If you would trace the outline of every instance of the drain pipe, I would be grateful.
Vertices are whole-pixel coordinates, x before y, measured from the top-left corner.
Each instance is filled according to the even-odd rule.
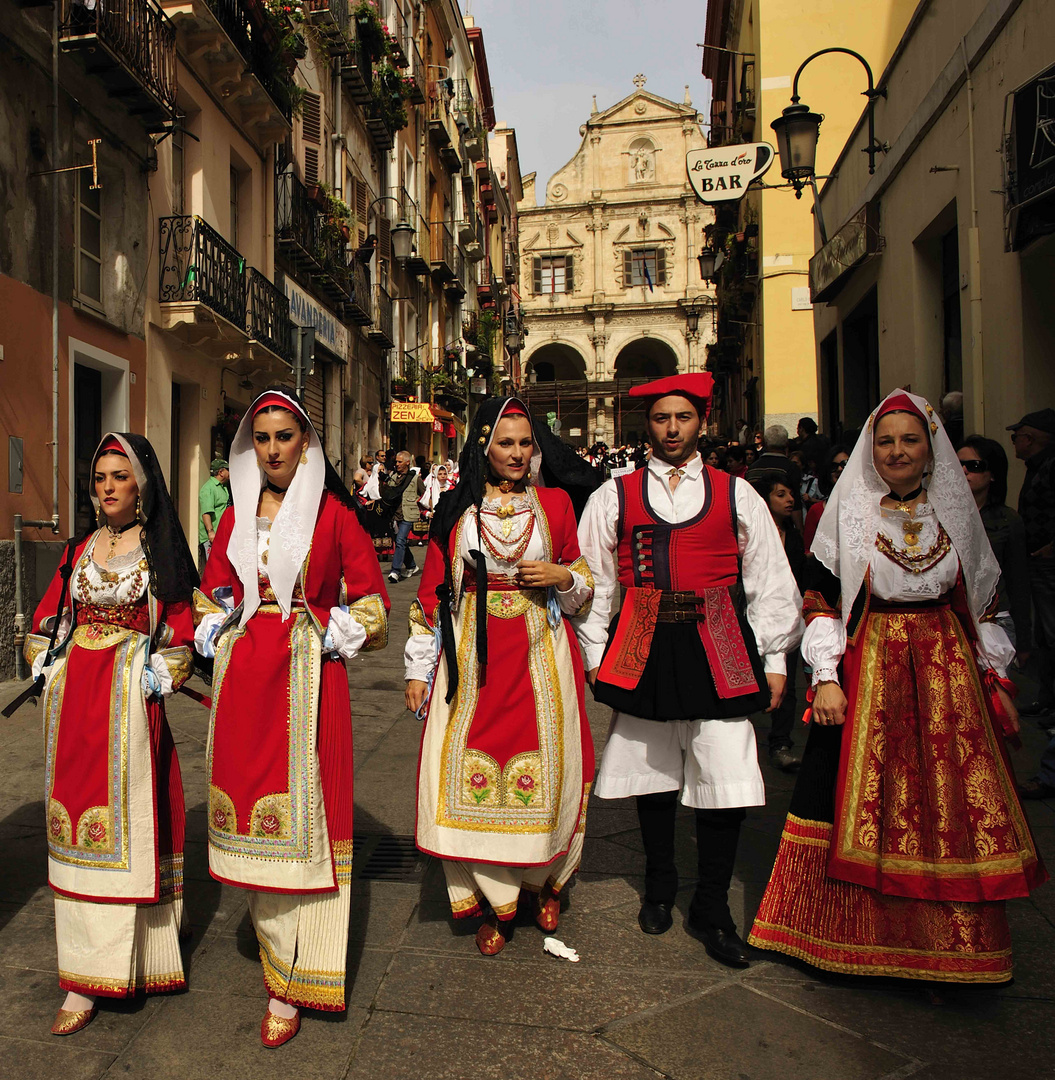
[[[23,650],[26,634],[26,615],[24,611],[22,533],[24,528],[49,529],[56,535],[60,530],[59,507],[59,474],[58,449],[59,395],[59,177],[53,176],[52,181],[52,469],[52,516],[50,520],[25,520],[21,514],[14,514],[14,558],[15,592],[14,640],[17,679],[26,678]],[[58,155],[59,138],[59,3],[53,4],[52,34],[52,153]]]
[[[966,86],[971,217],[968,232],[968,250],[970,290],[972,393],[975,404],[975,417],[973,429],[984,433],[986,429],[985,414],[985,393],[982,305],[981,267],[975,156],[975,139],[973,111],[973,83],[965,41],[962,37],[960,44],[965,73]]]

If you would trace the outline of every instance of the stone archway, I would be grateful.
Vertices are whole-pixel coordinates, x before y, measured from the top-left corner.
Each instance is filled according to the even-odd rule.
[[[537,383],[560,381],[586,380],[586,361],[580,352],[572,346],[560,343],[550,343],[541,346],[533,352],[527,360],[528,370],[534,372]]]
[[[636,339],[622,347],[615,360],[614,375],[616,379],[651,379],[669,376],[677,373],[678,359],[673,349],[662,340],[652,337]]]
[[[585,359],[575,346],[554,342],[539,346],[527,359],[528,382],[522,386],[522,392],[536,417],[543,419],[552,418],[560,420],[559,436],[565,441],[576,446],[588,445],[590,440],[589,397]]]

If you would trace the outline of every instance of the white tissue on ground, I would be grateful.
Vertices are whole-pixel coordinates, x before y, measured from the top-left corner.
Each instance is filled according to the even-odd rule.
[[[544,951],[559,958],[567,959],[572,962],[579,962],[580,958],[577,951],[567,946],[560,940],[553,937],[546,937],[543,942]]]

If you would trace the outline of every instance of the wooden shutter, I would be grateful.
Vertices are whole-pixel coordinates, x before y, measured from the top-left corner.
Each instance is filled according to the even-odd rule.
[[[624,287],[627,288],[631,287],[633,278],[633,259],[632,252],[628,249],[624,249],[623,256],[623,265]]]
[[[666,285],[667,274],[666,267],[666,251],[663,247],[656,249],[656,265],[657,269],[655,286]]]
[[[369,204],[369,190],[366,183],[358,178],[355,185],[355,197],[354,210],[359,224],[360,246],[365,242],[368,231],[367,215]]]
[[[309,186],[318,184],[319,180],[319,150],[314,147],[304,146],[304,183]]]
[[[381,216],[378,220],[378,253],[381,258],[388,260],[391,258],[391,241],[390,237],[391,223],[387,217]]]
[[[324,403],[324,362],[316,357],[313,373],[304,374],[303,397],[306,410],[321,440],[325,442]]]
[[[306,90],[303,100],[303,108],[301,120],[302,128],[302,135],[305,142],[319,145],[321,140],[321,95]]]
[[[568,253],[565,257],[566,266],[565,269],[565,291],[571,294],[574,290],[574,271],[573,267],[574,261],[574,256]]]
[[[540,257],[536,257],[532,259],[533,265],[533,292],[537,295],[542,293],[542,261]]]

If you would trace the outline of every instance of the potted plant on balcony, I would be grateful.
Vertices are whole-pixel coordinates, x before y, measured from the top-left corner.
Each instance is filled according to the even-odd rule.
[[[412,380],[406,377],[398,377],[391,380],[391,392],[394,397],[407,398],[413,398],[416,388]]]
[[[361,0],[354,9],[358,39],[366,53],[372,58],[379,59],[385,56],[387,51],[386,29],[381,21],[377,4],[372,0]]]

